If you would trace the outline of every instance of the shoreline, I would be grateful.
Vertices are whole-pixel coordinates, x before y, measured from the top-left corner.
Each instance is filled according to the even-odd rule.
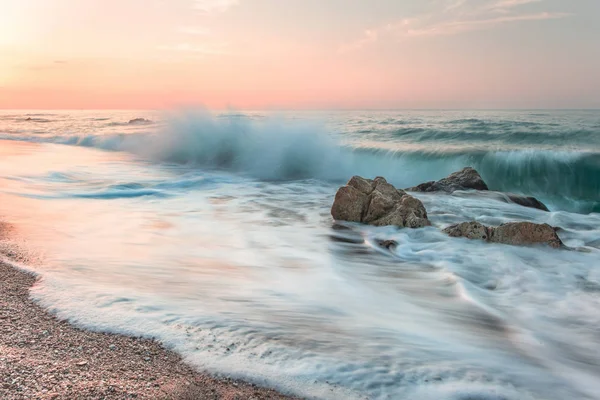
[[[293,399],[274,390],[260,387],[245,381],[215,377],[207,373],[198,371],[184,362],[178,354],[163,347],[158,341],[115,334],[96,332],[82,329],[54,316],[31,299],[28,290],[38,282],[38,278],[31,273],[26,272],[0,261],[0,399],[129,399],[199,400],[210,399]],[[0,222],[0,239],[7,234],[7,225]]]

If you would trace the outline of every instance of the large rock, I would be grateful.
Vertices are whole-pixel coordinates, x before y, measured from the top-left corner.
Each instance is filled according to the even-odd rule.
[[[547,224],[537,224],[529,222],[515,222],[501,225],[493,230],[490,239],[491,242],[515,245],[525,245],[543,243],[555,248],[559,248],[564,246],[557,234],[555,228]]]
[[[476,190],[488,190],[488,187],[476,170],[471,167],[466,167],[461,170],[453,173],[447,177],[436,182],[434,181],[424,183],[408,189],[409,191],[424,192],[432,192],[443,191],[449,193],[451,193],[457,190],[467,190],[471,189]]]
[[[331,212],[335,219],[354,222],[361,222],[363,219],[364,211],[366,207],[367,195],[363,193],[359,190],[352,186],[347,185],[340,188],[336,194],[333,206]]]
[[[442,231],[452,237],[465,237],[471,239],[478,239],[493,243],[499,243],[513,245],[524,245],[545,244],[555,248],[565,247],[556,232],[557,229],[547,224],[537,224],[530,222],[516,222],[508,223],[495,227],[488,227],[477,222],[463,222],[463,223],[450,226]]]
[[[357,176],[353,176],[347,184],[340,188],[336,194],[331,213],[334,219],[343,221],[358,222],[379,226],[393,225],[401,227],[417,228],[431,225],[427,217],[427,213],[421,201],[396,188],[380,176],[372,180]]]
[[[489,191],[488,187],[478,172],[471,167],[466,167],[461,170],[454,173],[438,181],[432,181],[423,183],[414,187],[406,189],[407,191],[420,192],[441,192],[452,193],[458,190],[462,191],[466,190]],[[489,193],[492,195],[496,193],[498,199],[506,202],[510,202],[527,207],[539,209],[545,211],[550,211],[543,203],[535,198],[511,193],[491,192]]]

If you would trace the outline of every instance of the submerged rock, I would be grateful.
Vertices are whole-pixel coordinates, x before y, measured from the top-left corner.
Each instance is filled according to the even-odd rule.
[[[555,248],[560,248],[565,246],[556,233],[557,229],[547,224],[538,224],[530,222],[514,222],[503,224],[497,227],[488,227],[477,222],[463,222],[463,223],[450,226],[442,231],[452,237],[463,237],[471,239],[478,239],[493,243],[499,243],[511,245],[522,245],[545,244]]]
[[[408,189],[409,191],[424,192],[430,192],[443,191],[449,193],[451,193],[457,190],[467,190],[471,189],[476,190],[488,190],[488,186],[483,180],[478,172],[473,167],[466,167],[461,170],[453,173],[447,177],[437,181],[430,181]]]
[[[403,227],[417,228],[432,225],[427,218],[427,213],[422,203],[417,199],[396,188],[390,184],[382,177],[378,177],[373,180],[363,178],[358,176],[353,176],[345,186],[341,187],[336,194],[331,213],[334,219],[344,221],[357,222],[380,226],[393,225]]]
[[[386,240],[380,239],[376,241],[376,242],[379,246],[388,250],[391,250],[397,247],[398,243],[397,241],[393,240]]]
[[[473,167],[466,167],[461,170],[453,173],[447,177],[437,181],[426,182],[411,188],[406,189],[407,191],[420,192],[441,192],[452,193],[459,190],[463,191],[466,190],[489,191],[488,187],[478,172]],[[539,209],[545,211],[550,211],[543,203],[535,198],[511,193],[494,192],[502,196],[506,202],[510,202],[527,207]]]

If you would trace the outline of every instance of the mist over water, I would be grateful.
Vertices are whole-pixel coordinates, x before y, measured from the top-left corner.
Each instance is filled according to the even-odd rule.
[[[600,213],[600,114],[592,111],[550,112],[331,112],[273,114],[261,112],[212,115],[195,112],[168,115],[134,112],[104,112],[0,113],[0,161],[1,213],[19,225],[31,254],[40,254],[27,267],[38,271],[44,279],[32,294],[53,311],[83,326],[159,338],[199,367],[268,384],[298,394],[320,398],[519,399],[599,399],[600,353]],[[329,212],[336,189],[352,175],[383,176],[401,188],[444,177],[468,164],[476,168],[492,189],[536,196],[550,207],[549,213],[463,192],[454,195],[420,194],[434,227],[416,230],[372,227],[350,224],[334,225]],[[438,230],[450,224],[474,219],[491,226],[522,219],[559,226],[562,241],[579,251],[497,245],[446,237]],[[391,254],[376,245],[377,239],[394,239],[400,244]],[[128,123],[144,117],[148,123]]]

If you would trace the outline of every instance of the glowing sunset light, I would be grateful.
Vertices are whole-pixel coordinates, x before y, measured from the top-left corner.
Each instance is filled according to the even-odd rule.
[[[600,1],[569,2],[557,0],[380,0],[376,1],[258,0],[2,0],[0,18],[0,108],[161,108],[190,103],[202,103],[213,108],[235,107],[248,108],[600,108],[600,53],[596,50],[600,34]]]

